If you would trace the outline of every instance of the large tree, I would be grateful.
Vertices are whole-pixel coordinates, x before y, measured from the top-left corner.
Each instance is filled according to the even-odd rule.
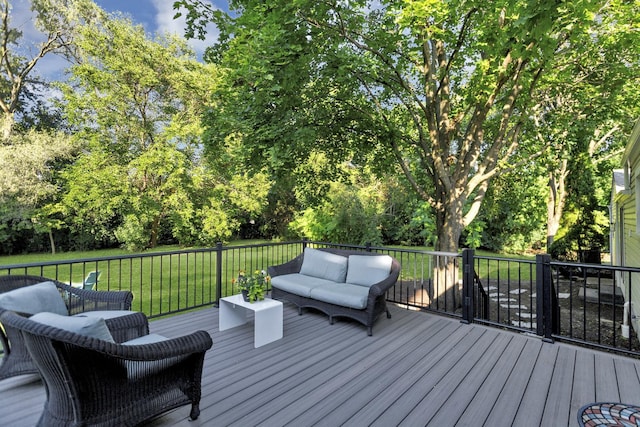
[[[522,139],[522,133],[530,124],[536,86],[576,37],[585,33],[597,13],[607,13],[608,2],[587,0],[570,2],[544,1],[424,0],[349,1],[281,0],[267,4],[250,0],[230,1],[234,15],[210,14],[220,27],[220,42],[208,57],[228,69],[228,89],[220,100],[223,114],[233,115],[235,132],[241,132],[248,146],[271,153],[287,168],[291,166],[281,158],[298,160],[317,149],[326,150],[337,162],[352,156],[355,161],[370,160],[379,163],[394,159],[418,196],[434,207],[437,233],[436,250],[456,253],[462,231],[475,217],[492,178],[539,154],[544,149],[532,138]],[[189,18],[197,17],[198,1],[185,0],[175,3],[190,8]],[[217,134],[230,122],[211,119]],[[203,26],[196,18],[193,29]],[[450,287],[455,281],[445,273]],[[210,144],[215,146],[220,140],[214,137]],[[206,15],[207,9],[200,9],[200,16]],[[376,153],[367,159],[362,153]]]
[[[96,241],[113,244],[116,240],[131,248],[155,246],[163,228],[187,241],[189,218],[194,216],[192,194],[197,182],[200,129],[200,113],[206,106],[206,95],[213,84],[214,74],[208,66],[198,63],[184,41],[172,36],[160,36],[154,40],[149,39],[141,26],[135,26],[126,18],[103,15],[99,25],[81,26],[77,37],[78,63],[71,68],[72,78],[63,89],[68,120],[76,129],[74,137],[83,144],[84,153],[66,173],[67,187],[58,209],[65,213],[73,230],[80,235],[92,236]]]
[[[201,158],[201,115],[210,106],[209,95],[217,83],[216,66],[199,63],[183,39],[172,35],[159,35],[151,40],[142,28],[119,16],[105,15],[99,25],[81,26],[77,40],[79,62],[71,68],[72,76],[69,84],[64,86],[65,108],[70,123],[76,127],[75,138],[84,144],[84,153],[66,173],[68,185],[59,208],[71,222],[73,231],[107,243],[119,242],[133,250],[157,245],[163,232],[168,240],[182,244],[211,243],[228,238],[238,226],[237,217],[261,211],[268,186],[267,180],[260,174],[248,179],[233,166],[234,150],[219,153],[220,171],[210,168]]]
[[[435,249],[456,252],[462,229],[474,219],[492,177],[504,170],[516,168],[521,160],[538,152],[541,147],[521,144],[521,131],[530,119],[534,90],[544,72],[552,68],[557,57],[575,36],[584,32],[604,2],[586,1],[564,5],[553,1],[531,2],[496,1],[392,1],[374,2],[282,1],[268,4],[242,0],[229,3],[237,16],[214,15],[221,32],[221,42],[208,57],[227,67],[229,86],[221,103],[224,113],[233,113],[235,132],[241,131],[247,145],[256,150],[270,149],[272,161],[290,167],[283,157],[297,161],[317,149],[326,150],[336,161],[351,157],[364,160],[358,153],[377,153],[373,161],[394,159],[418,195],[434,207],[438,236]],[[212,119],[218,134],[223,128],[220,119]],[[211,138],[211,145],[219,144],[220,138]]]
[[[22,39],[22,29],[11,24],[11,8],[9,0],[0,0],[0,94],[1,128],[2,142],[7,143],[15,122],[15,114],[23,108],[25,102],[35,102],[30,96],[36,88],[44,83],[35,73],[37,64],[46,56],[61,55],[71,60],[75,57],[74,39],[76,25],[92,22],[98,10],[92,0],[31,0],[31,6],[34,16],[34,25],[42,34],[41,41],[31,46]]]
[[[30,2],[36,29],[41,30],[41,39],[32,44],[23,38],[23,22],[14,22],[11,2],[0,0],[0,165],[0,239],[3,251],[43,250],[47,245],[39,244],[38,233],[48,233],[51,250],[56,251],[52,231],[62,224],[45,205],[55,201],[59,195],[58,171],[72,160],[75,149],[68,136],[62,131],[57,109],[52,107],[52,99],[43,99],[43,90],[50,85],[38,76],[38,65],[43,58],[52,55],[62,55],[68,59],[74,59],[74,41],[76,24],[92,22],[98,9],[91,0],[34,0]]]
[[[640,92],[636,89],[640,83],[640,34],[636,25],[640,20],[640,8],[633,2],[614,0],[607,3],[591,23],[588,32],[576,34],[571,43],[565,46],[554,67],[546,73],[536,95],[538,102],[534,117],[536,125],[535,134],[541,140],[550,141],[552,148],[546,155],[549,183],[547,230],[547,246],[549,251],[562,223],[566,229],[578,225],[577,234],[593,234],[587,230],[590,224],[596,228],[608,222],[601,212],[599,222],[597,209],[608,206],[612,167],[619,167],[619,154],[623,151],[634,123],[640,114]],[[598,246],[597,237],[592,235],[591,242],[581,242],[580,245]],[[563,216],[567,203],[572,214]],[[575,224],[576,218],[586,226]]]

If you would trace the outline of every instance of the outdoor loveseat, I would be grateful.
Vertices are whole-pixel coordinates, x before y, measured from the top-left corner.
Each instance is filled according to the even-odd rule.
[[[95,291],[76,288],[55,280],[37,276],[23,275],[0,276],[0,314],[5,310],[16,311],[23,315],[29,315],[44,311],[55,312],[72,316],[76,315],[103,317],[110,329],[115,342],[123,342],[149,333],[148,324],[143,315],[142,319],[137,312],[130,311],[134,294],[128,291]],[[0,331],[0,342],[3,352],[2,362],[0,366],[0,380],[19,375],[39,373],[27,350],[21,333],[9,325],[2,324]],[[49,286],[41,285],[48,282]]]
[[[298,306],[299,313],[302,314],[302,308],[313,308],[328,314],[331,325],[336,317],[344,317],[354,319],[367,327],[367,334],[371,336],[374,322],[382,313],[386,313],[387,319],[391,317],[386,304],[386,292],[394,286],[399,276],[400,268],[398,261],[388,255],[369,252],[328,248],[305,248],[304,253],[284,264],[269,267],[268,272],[271,277],[272,289],[272,298],[288,301]]]
[[[212,345],[212,339],[206,331],[197,331],[182,337],[170,339],[157,335],[145,335],[124,343],[116,342],[103,318],[73,317],[44,312],[27,318],[10,311],[4,311],[0,316],[2,324],[23,334],[25,344],[44,381],[47,397],[38,426],[134,426],[172,409],[191,403],[190,419],[197,419],[200,413],[201,381],[205,353]],[[134,313],[137,317],[147,318],[141,313]],[[115,318],[114,323],[120,322],[123,318]]]

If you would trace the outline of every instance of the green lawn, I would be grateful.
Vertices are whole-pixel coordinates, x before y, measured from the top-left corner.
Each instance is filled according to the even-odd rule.
[[[50,254],[32,254],[0,257],[0,269],[9,265],[28,264],[40,264],[33,267],[14,269],[13,274],[23,273],[53,278],[66,283],[81,283],[88,273],[95,270],[101,273],[97,288],[101,290],[131,290],[134,294],[134,309],[144,312],[149,315],[156,315],[211,303],[216,300],[216,270],[217,266],[216,251],[196,251],[203,248],[191,248],[187,249],[175,246],[164,246],[138,254],[116,249]],[[267,258],[284,262],[290,255],[283,253],[280,257],[260,247],[256,248],[233,249],[238,246],[266,243],[264,241],[251,240],[234,242],[224,246],[222,268],[223,297],[234,292],[231,286],[231,280],[242,269],[267,268]],[[81,263],[72,262],[81,259],[96,259],[98,260]],[[63,264],[39,266],[48,262],[61,262]],[[160,252],[175,252],[167,255],[153,255]]]
[[[217,260],[215,251],[200,251],[196,248],[187,249],[175,246],[164,246],[135,255],[125,250],[116,249],[50,254],[32,254],[0,257],[0,270],[8,265],[29,264],[38,264],[38,266],[26,268],[26,273],[57,279],[64,282],[80,283],[89,272],[96,270],[101,272],[97,289],[130,290],[134,293],[134,310],[144,311],[148,315],[159,315],[214,302],[216,298],[216,278]],[[299,253],[300,245],[240,248],[236,247],[268,243],[267,241],[252,240],[233,242],[224,246],[222,262],[222,297],[236,292],[231,285],[231,281],[240,270],[251,271],[266,268],[270,265],[284,263]],[[434,257],[423,252],[433,249],[412,247],[388,247],[402,264],[402,280],[424,281],[433,275]],[[532,269],[526,264],[519,263],[517,259],[530,260],[535,257],[501,257],[502,261],[479,259],[475,264],[478,276],[505,279],[530,280],[535,271],[535,264]],[[64,262],[79,259],[98,259],[85,263]],[[496,257],[495,254],[477,251],[476,256]],[[57,265],[39,266],[43,263],[62,261]],[[168,255],[153,255],[160,252],[175,252]],[[22,268],[11,272],[17,274],[25,272]],[[393,249],[401,250],[393,253]]]

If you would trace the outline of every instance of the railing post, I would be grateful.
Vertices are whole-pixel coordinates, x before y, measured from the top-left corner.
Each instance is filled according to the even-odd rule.
[[[543,341],[553,342],[552,334],[553,332],[553,312],[554,310],[552,294],[553,289],[552,284],[551,265],[551,257],[547,254],[538,254],[536,257],[536,275],[537,311],[537,335],[543,337]]]
[[[305,248],[306,249],[308,245],[308,238],[304,237],[302,240],[302,251],[303,253]]]
[[[462,253],[463,272],[462,283],[463,304],[462,315],[463,316],[462,323],[468,324],[473,322],[475,313],[474,312],[475,305],[474,280],[474,249],[464,249]]]
[[[217,242],[216,245],[216,303],[217,305],[222,297],[222,280],[223,258],[223,246],[221,242]]]

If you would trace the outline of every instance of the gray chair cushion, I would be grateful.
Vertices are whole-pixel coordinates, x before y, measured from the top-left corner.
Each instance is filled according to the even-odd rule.
[[[142,345],[151,343],[155,343],[168,340],[168,338],[158,334],[148,334],[122,343],[122,345]]]
[[[42,312],[49,312],[61,315],[68,315],[68,311],[60,292],[53,282],[49,281],[24,287],[0,294],[0,308],[30,315]]]
[[[344,283],[346,278],[348,263],[348,258],[343,256],[330,253],[311,248],[305,248],[302,265],[300,270],[300,274],[324,279],[340,283]]]
[[[73,316],[92,317],[99,318],[108,319],[125,316],[135,313],[135,311],[123,310],[98,310],[96,311],[88,311],[76,314]]]
[[[311,290],[311,298],[328,303],[356,309],[363,309],[367,307],[367,302],[369,291],[369,287],[342,283],[340,284],[333,284],[326,286],[318,287]]]
[[[66,316],[53,313],[43,312],[34,315],[29,318],[33,321],[78,334],[95,338],[105,341],[114,342],[109,330],[103,318],[95,317],[73,316]]]
[[[328,280],[296,273],[290,274],[273,277],[271,281],[271,286],[287,292],[306,297],[310,297],[311,290],[317,287],[325,286],[334,284],[335,282]]]
[[[346,283],[369,287],[386,279],[390,274],[392,263],[392,258],[387,255],[374,256],[360,255],[349,255],[348,271],[346,278]]]
[[[131,380],[137,380],[164,370],[170,365],[177,364],[187,356],[179,356],[171,358],[155,361],[147,361],[143,362],[131,360],[127,360],[125,364],[127,371],[127,377]],[[125,342],[121,345],[142,345],[156,343],[169,340],[168,338],[158,334],[148,334]]]

